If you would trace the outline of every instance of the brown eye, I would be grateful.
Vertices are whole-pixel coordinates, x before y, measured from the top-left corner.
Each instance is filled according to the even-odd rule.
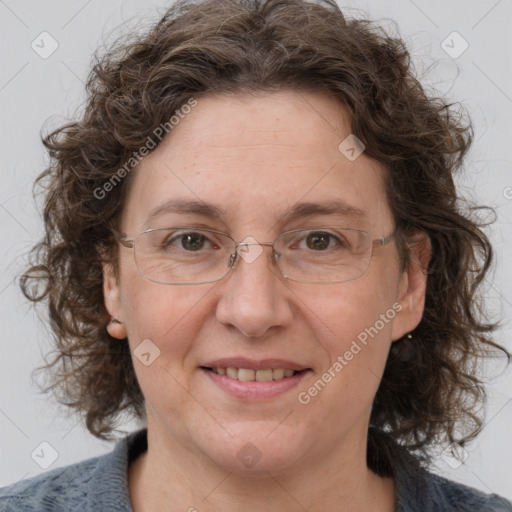
[[[323,250],[329,248],[330,241],[335,238],[332,234],[325,232],[316,232],[308,235],[306,239],[306,244],[309,249],[318,250]]]
[[[163,249],[172,248],[185,249],[186,251],[195,252],[203,248],[206,240],[207,239],[205,235],[198,233],[191,232],[189,233],[183,233],[176,235],[169,236],[163,241],[161,245]]]
[[[187,234],[181,237],[181,242],[183,247],[188,250],[195,251],[200,249],[204,246],[205,236],[195,233],[191,234]]]

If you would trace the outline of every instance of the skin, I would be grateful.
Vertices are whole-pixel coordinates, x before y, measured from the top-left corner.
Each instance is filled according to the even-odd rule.
[[[416,327],[423,313],[426,277],[417,264],[401,270],[395,240],[375,250],[367,273],[355,281],[323,285],[292,282],[280,276],[271,259],[271,248],[262,245],[263,253],[251,264],[239,258],[236,269],[216,283],[177,286],[154,283],[138,274],[131,248],[120,248],[118,281],[109,265],[104,267],[104,301],[109,313],[124,324],[132,351],[148,337],[160,350],[160,356],[148,367],[134,357],[134,367],[146,401],[149,449],[130,466],[129,485],[134,511],[262,511],[336,510],[392,512],[395,504],[395,481],[377,476],[366,467],[366,444],[371,406],[382,376],[391,343]],[[386,168],[365,154],[350,162],[337,147],[351,132],[349,111],[331,96],[318,92],[283,91],[256,95],[218,95],[199,98],[197,105],[139,165],[134,175],[121,220],[122,231],[132,238],[146,228],[201,224],[227,233],[240,242],[250,235],[260,242],[272,241],[282,231],[324,224],[359,227],[377,238],[393,233],[394,225],[385,192]],[[271,399],[249,402],[228,396],[197,368],[212,358],[232,356],[260,359],[274,357],[292,360],[313,369],[298,387]],[[403,309],[305,406],[297,401],[298,392],[307,390],[351,345],[352,341],[397,302]],[[338,198],[367,212],[363,219],[319,215],[278,225],[274,219],[298,201],[322,202]],[[178,197],[213,202],[227,211],[220,220],[189,214],[169,213],[144,226],[149,211],[167,199]],[[257,447],[262,457],[252,468],[245,467],[236,455],[248,441]],[[413,248],[413,257],[426,264],[428,257],[424,241]]]

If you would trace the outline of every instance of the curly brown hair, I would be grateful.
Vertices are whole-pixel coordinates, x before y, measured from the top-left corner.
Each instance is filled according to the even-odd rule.
[[[129,346],[109,336],[105,328],[109,318],[104,304],[102,262],[116,264],[118,247],[114,235],[133,172],[126,171],[126,163],[188,99],[214,93],[253,93],[287,89],[325,91],[347,106],[352,116],[352,132],[366,145],[366,153],[388,168],[387,193],[401,241],[399,248],[404,264],[410,263],[406,245],[419,231],[427,234],[432,244],[424,314],[410,341],[406,337],[392,344],[384,375],[374,401],[370,422],[375,429],[386,432],[425,459],[432,442],[466,442],[476,436],[482,426],[481,409],[486,393],[475,366],[481,357],[503,351],[510,363],[511,354],[489,337],[497,325],[486,320],[480,290],[494,255],[476,208],[468,208],[456,194],[453,176],[461,168],[474,134],[470,120],[444,99],[428,94],[413,73],[409,53],[401,37],[392,37],[370,20],[347,18],[333,0],[311,2],[300,0],[206,0],[199,2],[180,1],[170,7],[161,20],[144,33],[117,40],[101,57],[97,54],[87,82],[87,102],[81,118],[57,129],[42,139],[51,157],[50,165],[35,181],[46,190],[44,215],[45,237],[32,249],[30,265],[20,280],[23,292],[32,302],[47,301],[50,323],[55,339],[54,357],[43,366],[50,380],[45,389],[55,391],[61,402],[83,414],[87,428],[94,436],[109,439],[122,411],[144,418],[144,399],[133,369]],[[111,180],[122,167],[124,179]],[[110,179],[109,193],[98,195]]]

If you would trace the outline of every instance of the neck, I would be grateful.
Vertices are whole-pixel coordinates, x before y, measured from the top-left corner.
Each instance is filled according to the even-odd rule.
[[[148,451],[135,460],[129,468],[129,486],[133,512],[213,511],[220,510],[224,512],[274,510],[285,512],[303,510],[310,512],[342,511],[359,512],[393,512],[395,508],[395,484],[393,478],[381,478],[366,466],[366,435],[357,435],[358,431],[348,433],[336,449],[330,448],[321,452],[307,454],[286,470],[275,471],[234,471],[221,467],[203,453],[197,453],[194,447],[185,445],[152,425],[148,417]]]

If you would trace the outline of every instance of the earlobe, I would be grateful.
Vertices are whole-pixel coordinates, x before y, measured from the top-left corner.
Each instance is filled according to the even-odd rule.
[[[112,265],[107,263],[103,263],[103,284],[104,304],[111,318],[111,319],[107,326],[107,330],[113,337],[122,339],[126,337],[126,330],[124,329],[120,299],[120,292],[118,282]]]
[[[124,339],[127,337],[127,333],[126,329],[122,323],[116,319],[112,317],[106,328],[108,333],[114,338],[119,339]]]
[[[426,294],[428,266],[431,258],[431,245],[430,240],[425,233],[420,233],[414,237],[412,243],[409,244],[409,261],[407,267],[403,272],[399,286],[398,301],[402,307],[393,324],[392,335],[392,340],[394,341],[399,339],[416,328],[420,322],[423,314]]]

